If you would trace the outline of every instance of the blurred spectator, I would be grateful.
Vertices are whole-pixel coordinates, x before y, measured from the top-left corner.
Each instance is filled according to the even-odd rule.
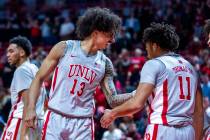
[[[36,51],[34,51],[33,55],[32,53],[32,58],[31,63],[35,64],[38,68],[40,67],[43,61],[47,54],[44,49],[43,47],[39,47],[39,49],[38,47]]]
[[[7,63],[5,63],[4,66],[3,71],[1,73],[1,77],[3,82],[3,86],[7,89],[11,88],[10,87],[11,82],[13,77],[14,72],[14,68],[12,67]]]
[[[207,64],[201,69],[203,73],[208,75],[210,78],[210,59],[208,59]]]
[[[120,129],[119,130],[113,122],[109,127],[107,131],[105,131],[103,135],[102,140],[122,140],[124,136],[123,137],[123,133]]]
[[[46,17],[44,20],[44,21],[41,25],[40,27],[41,31],[42,43],[43,41],[44,45],[49,45],[47,44],[53,45],[52,42],[52,37],[51,39],[52,35],[52,30],[49,23],[50,23],[50,21],[49,17]]]
[[[141,135],[137,130],[136,125],[135,123],[131,123],[128,128],[128,132],[126,136],[132,139],[133,140],[141,140],[142,136]]]
[[[62,40],[66,40],[70,38],[70,36],[73,32],[75,30],[75,26],[74,23],[69,19],[71,18],[65,18],[64,21],[65,22],[61,24],[60,33],[59,34]]]
[[[8,122],[7,121],[9,115],[9,112],[11,108],[11,97],[9,91],[3,87],[0,87],[0,116],[2,117],[2,121],[4,122]]]
[[[142,50],[138,48],[136,48],[134,52],[134,56],[130,57],[130,63],[131,63],[128,70],[128,77],[131,85],[137,87],[137,86],[139,83],[140,76],[139,72],[140,72],[146,60],[146,59],[143,55],[142,57],[143,53]]]
[[[131,29],[133,33],[134,32],[139,32],[140,30],[140,24],[139,20],[135,17],[134,13],[132,13],[131,12],[130,17],[127,18],[125,22],[125,25],[126,29]]]
[[[201,85],[203,96],[208,98],[210,101],[210,82],[209,77],[206,73],[205,75],[202,75],[201,78],[202,84]]]
[[[30,33],[32,44],[37,45],[39,44],[41,37],[41,32],[38,20],[32,20],[31,23],[32,21],[31,25],[32,24],[30,31]]]

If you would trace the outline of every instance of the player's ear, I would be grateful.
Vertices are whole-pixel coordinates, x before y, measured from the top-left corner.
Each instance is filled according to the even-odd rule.
[[[91,33],[91,37],[94,38],[97,36],[99,31],[95,30]]]
[[[158,47],[157,43],[152,43],[152,48],[154,52],[158,50],[157,49],[159,46]]]
[[[19,48],[20,55],[21,57],[26,56],[26,52],[20,47]]]

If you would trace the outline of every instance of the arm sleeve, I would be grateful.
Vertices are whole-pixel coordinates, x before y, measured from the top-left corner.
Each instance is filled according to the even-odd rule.
[[[32,75],[33,76],[32,72],[31,74],[29,70],[30,69],[19,68],[21,69],[17,69],[15,73],[15,81],[17,93],[18,93],[25,89],[29,89],[33,79]]]
[[[141,75],[140,78],[140,83],[149,83],[155,85],[156,85],[157,80],[164,71],[165,70],[165,66],[160,60],[152,59],[154,60],[150,60],[145,63],[140,74]]]

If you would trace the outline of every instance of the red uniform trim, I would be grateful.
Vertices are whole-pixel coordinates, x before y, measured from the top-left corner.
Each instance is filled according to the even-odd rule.
[[[18,139],[17,138],[17,136],[20,125],[21,121],[20,117],[17,122],[16,129],[15,127],[14,140]]]
[[[12,113],[11,112],[11,116],[10,116],[5,129],[3,135],[2,140],[4,140],[4,139],[6,135],[7,130],[8,128],[11,124],[12,118],[13,120],[14,112],[15,112],[17,108],[17,104],[21,101],[21,94],[18,94],[18,98],[16,104],[14,105],[14,109]]]
[[[168,125],[167,119],[166,116],[168,108],[168,83],[167,79],[166,79],[163,84],[163,108],[161,116],[163,124],[164,125]]]
[[[52,84],[52,90],[54,91],[56,83],[58,72],[58,67],[56,67],[53,79]]]
[[[152,139],[152,140],[156,140],[157,138],[158,128],[158,124],[154,124],[153,134]]]
[[[42,131],[42,140],[45,140],[46,133],[47,127],[49,120],[49,116],[50,118],[51,111],[48,111],[45,123],[44,124]]]

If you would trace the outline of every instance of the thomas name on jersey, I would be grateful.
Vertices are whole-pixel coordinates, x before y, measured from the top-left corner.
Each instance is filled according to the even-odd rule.
[[[193,70],[191,68],[184,66],[177,66],[172,68],[175,73],[182,71],[183,72],[187,72],[191,74],[193,73]]]

